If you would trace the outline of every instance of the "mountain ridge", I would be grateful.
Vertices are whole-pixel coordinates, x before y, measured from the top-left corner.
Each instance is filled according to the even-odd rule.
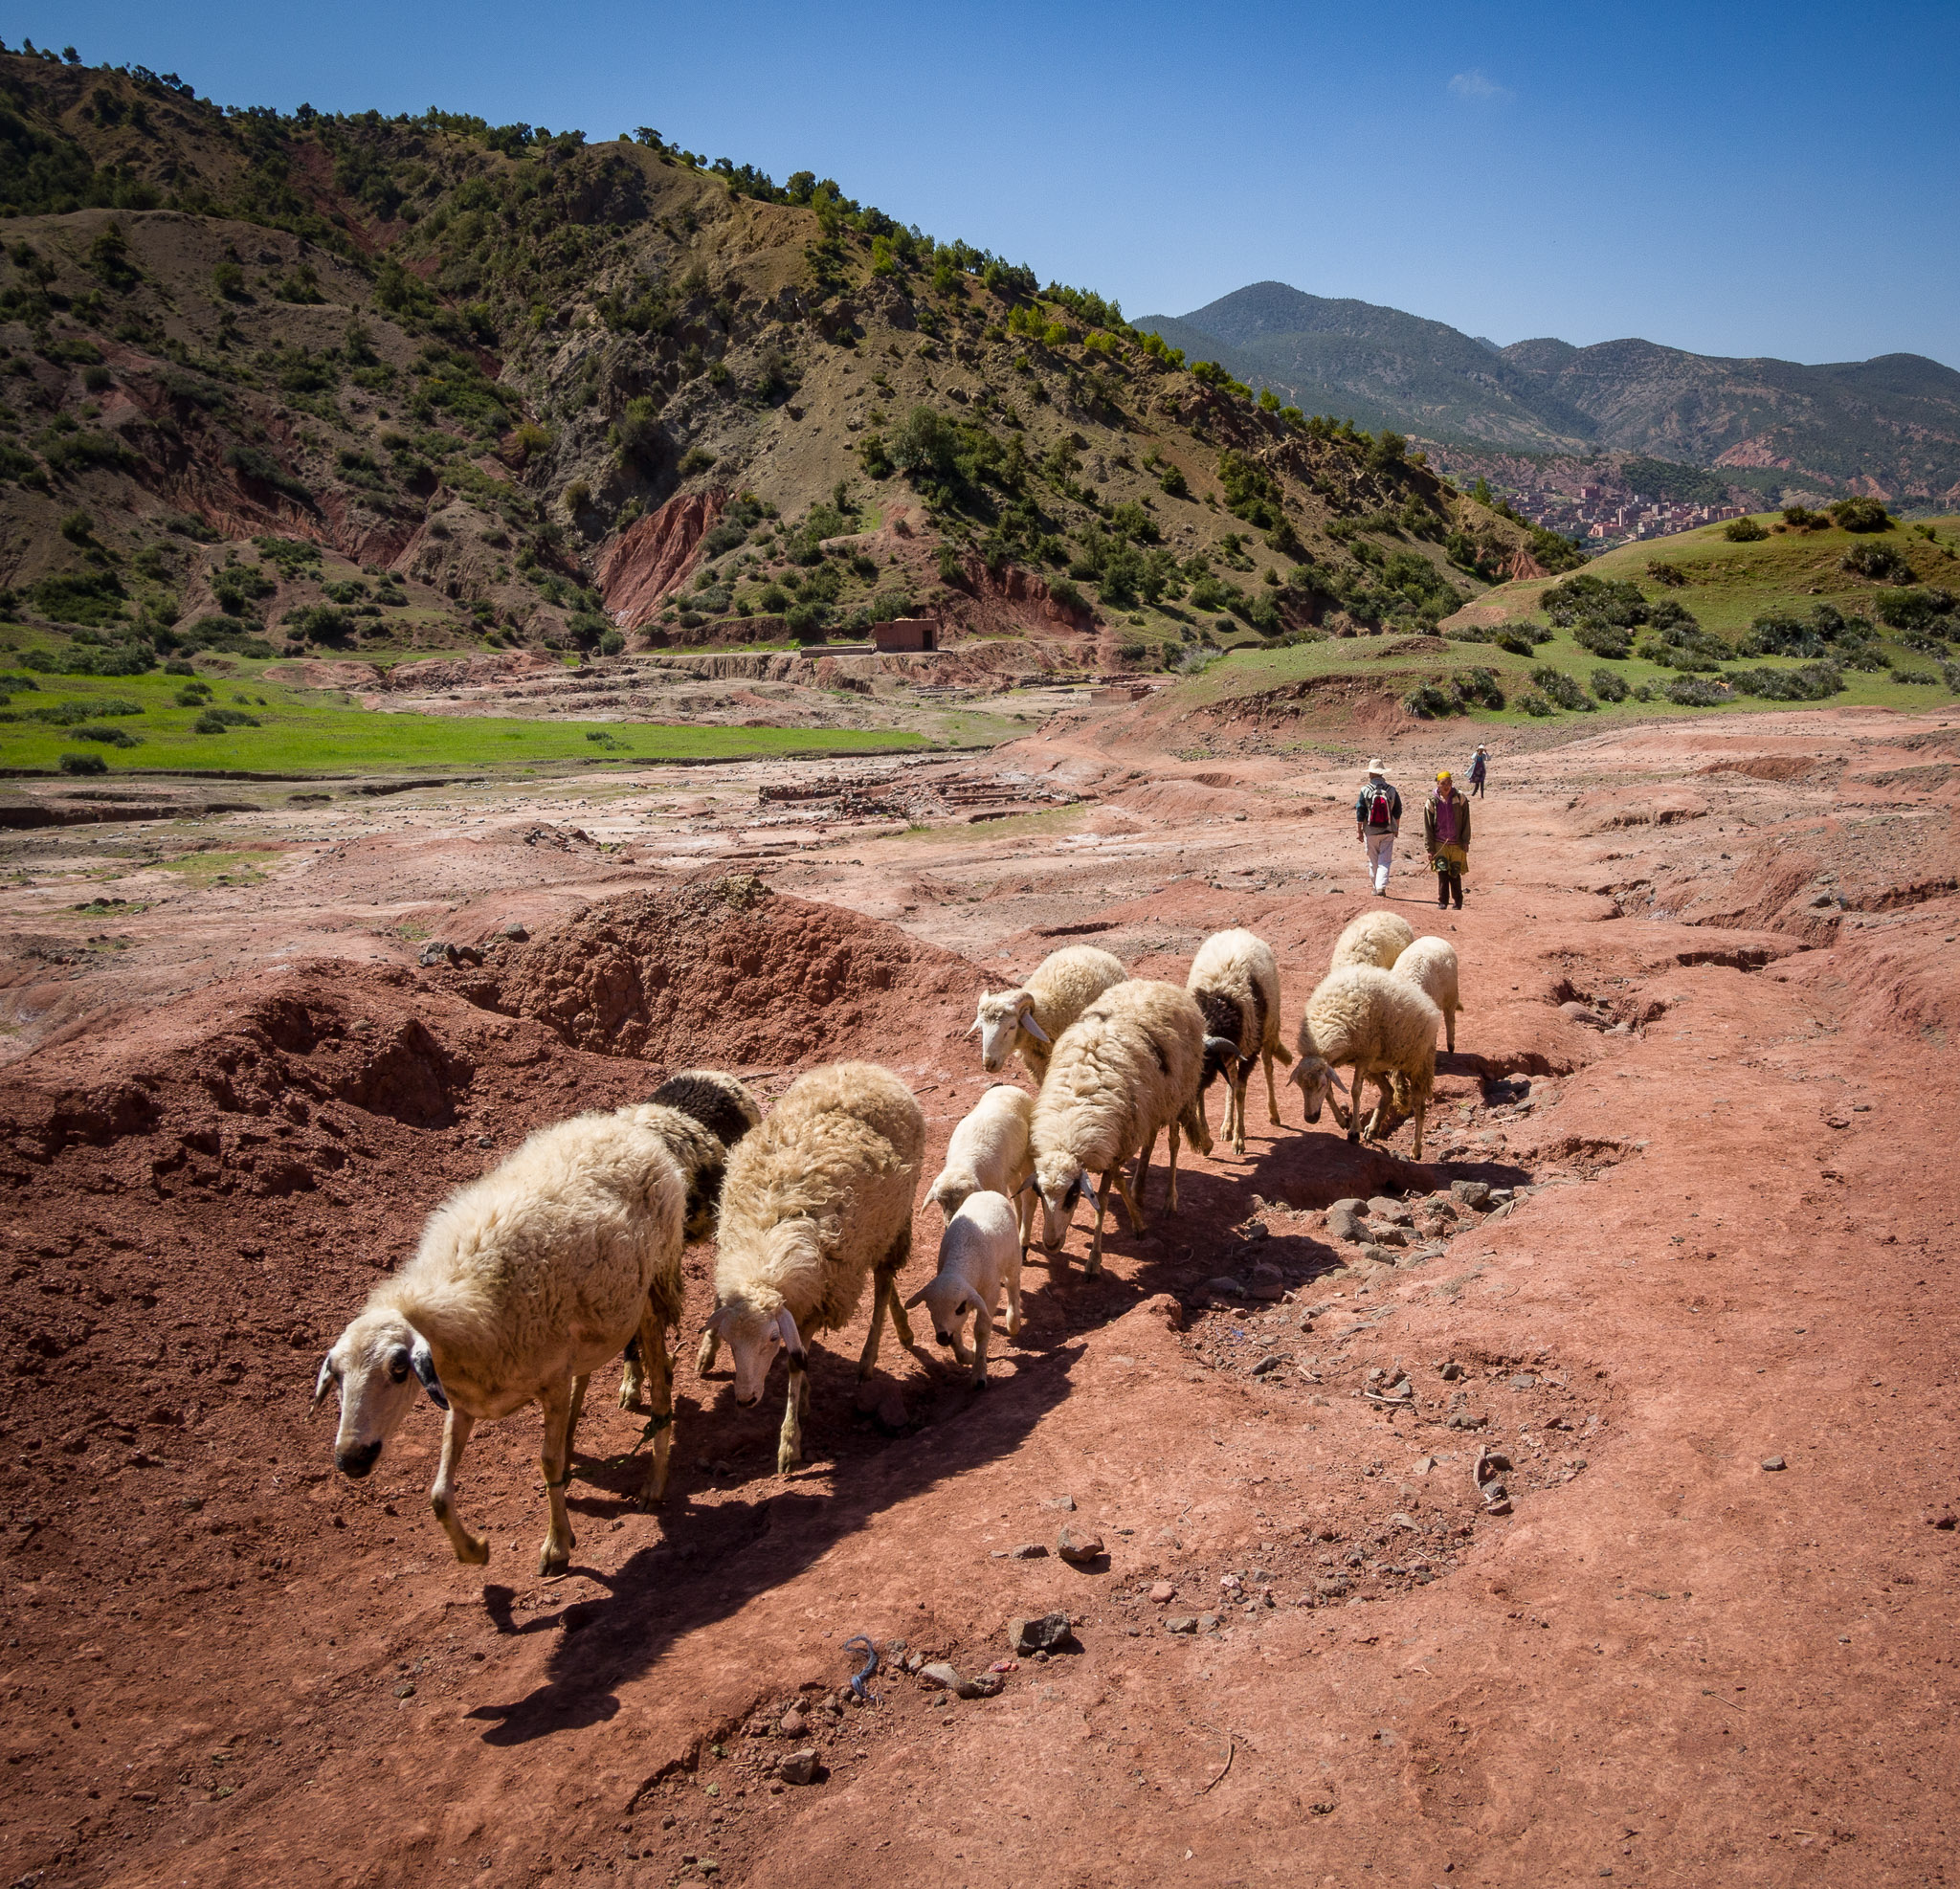
[[[1312,295],[1271,280],[1247,285],[1181,317],[1145,316],[1133,323],[1193,355],[1206,351],[1238,378],[1311,411],[1348,414],[1361,426],[1395,428],[1444,443],[1543,454],[1628,453],[1702,466],[1788,470],[1794,484],[1931,503],[1960,499],[1960,373],[1927,357],[1898,351],[1860,362],[1801,364],[1770,357],[1719,357],[1629,337],[1580,346],[1554,337],[1530,338],[1499,348],[1443,323],[1379,304]]]

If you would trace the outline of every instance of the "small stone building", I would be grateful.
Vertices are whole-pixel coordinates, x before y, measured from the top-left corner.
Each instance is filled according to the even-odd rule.
[[[880,652],[929,652],[938,650],[940,625],[937,619],[926,617],[896,618],[874,625],[871,633],[875,647]]]

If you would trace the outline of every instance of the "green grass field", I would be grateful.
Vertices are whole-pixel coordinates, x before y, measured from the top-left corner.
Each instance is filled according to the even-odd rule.
[[[1479,666],[1493,671],[1508,703],[1501,712],[1476,707],[1460,720],[1528,726],[1782,710],[1812,704],[1740,697],[1714,709],[1632,700],[1535,718],[1516,705],[1535,689],[1530,673],[1541,664],[1564,672],[1591,693],[1592,672],[1604,668],[1632,687],[1673,681],[1677,672],[1634,656],[1610,663],[1575,642],[1570,632],[1556,631],[1528,659],[1485,643],[1453,642],[1447,654],[1397,649],[1407,636],[1340,638],[1281,648],[1240,649],[1157,699],[1174,712],[1218,705],[1325,678],[1371,678],[1398,697]],[[1877,584],[1841,569],[1841,558],[1851,545],[1875,541],[1836,530],[1802,534],[1777,532],[1758,543],[1729,543],[1715,526],[1619,548],[1584,567],[1589,575],[1637,583],[1648,601],[1678,600],[1709,631],[1738,644],[1757,616],[1774,611],[1804,617],[1816,602],[1830,602],[1845,612],[1870,615]],[[1883,645],[1899,670],[1931,676],[1931,684],[1901,682],[1892,672],[1843,671],[1844,689],[1827,700],[1830,705],[1919,709],[1949,703],[1954,699],[1939,677],[1939,660],[1887,636]],[[1880,540],[1910,562],[1920,581],[1960,590],[1960,517],[1929,521],[1937,536],[1930,540],[1904,526]],[[1538,579],[1496,588],[1444,625],[1529,622],[1546,627],[1539,600],[1557,579]],[[1748,668],[1800,668],[1801,658],[1737,657]],[[1655,561],[1673,566],[1688,582],[1664,586],[1647,573]]]
[[[924,737],[907,731],[756,728],[444,717],[368,711],[334,694],[272,685],[251,672],[265,666],[239,662],[235,676],[214,678],[210,706],[252,716],[257,723],[208,735],[194,729],[203,708],[178,704],[185,678],[158,674],[104,678],[35,675],[36,690],[12,694],[0,725],[0,770],[56,770],[62,754],[90,753],[102,757],[112,774],[229,771],[300,778],[394,772],[503,771],[580,764],[737,759],[814,753],[903,751],[925,745]],[[80,703],[95,719],[86,725],[120,731],[139,744],[124,746],[78,738],[77,730],[31,720],[35,710]],[[140,714],[103,715],[98,704],[137,703]],[[0,685],[20,678],[0,670]]]

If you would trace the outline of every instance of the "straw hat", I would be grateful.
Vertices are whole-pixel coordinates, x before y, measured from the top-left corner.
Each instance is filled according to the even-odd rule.
[[[1370,759],[1368,767],[1369,776],[1384,776],[1386,771],[1384,764],[1379,757]]]

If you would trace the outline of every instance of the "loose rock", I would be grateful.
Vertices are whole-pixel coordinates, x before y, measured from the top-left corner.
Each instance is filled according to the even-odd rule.
[[[1029,1655],[1061,1648],[1070,1637],[1070,1621],[1066,1612],[1055,1611],[1039,1616],[1011,1618],[1007,1624],[1007,1635],[1011,1651],[1018,1655]]]
[[[1451,1183],[1451,1192],[1458,1201],[1474,1211],[1481,1211],[1489,1202],[1492,1190],[1488,1184],[1474,1180],[1456,1180]]]
[[[1787,1467],[1785,1459],[1780,1456],[1771,1456],[1761,1460],[1761,1468],[1767,1472],[1772,1472],[1783,1471]]]
[[[784,1782],[794,1785],[808,1785],[814,1779],[819,1756],[814,1748],[806,1746],[783,1756],[777,1765],[778,1773]]]
[[[919,1675],[921,1681],[930,1687],[957,1692],[962,1682],[961,1677],[955,1668],[944,1661],[936,1661],[924,1666]]]
[[[1406,1225],[1413,1219],[1413,1211],[1408,1204],[1388,1196],[1375,1196],[1367,1203],[1370,1220],[1387,1222],[1392,1225]]]
[[[1152,1584],[1148,1596],[1150,1602],[1161,1605],[1166,1604],[1175,1598],[1176,1589],[1171,1582],[1160,1580]]]
[[[792,1707],[779,1720],[778,1730],[783,1737],[791,1739],[800,1738],[807,1731],[807,1721],[801,1711]]]
[[[1058,1544],[1058,1553],[1066,1561],[1076,1564],[1092,1562],[1104,1554],[1104,1545],[1101,1535],[1088,1531],[1079,1531],[1065,1525],[1060,1532]]]
[[[1009,1557],[1017,1560],[1029,1560],[1047,1557],[1048,1551],[1046,1545],[1036,1543],[1019,1545],[1009,1551]]]
[[[1163,1627],[1167,1633],[1177,1634],[1194,1634],[1198,1627],[1197,1617],[1189,1615],[1166,1616]]]
[[[1346,1203],[1339,1203],[1327,1210],[1324,1219],[1325,1229],[1330,1237],[1347,1243],[1359,1244],[1368,1239],[1370,1231],[1366,1220]]]

